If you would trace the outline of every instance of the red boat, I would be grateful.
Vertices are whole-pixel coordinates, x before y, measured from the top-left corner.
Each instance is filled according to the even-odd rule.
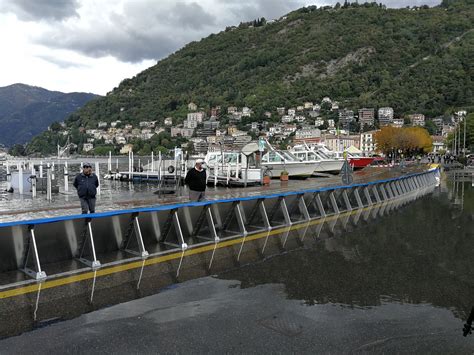
[[[371,163],[374,159],[374,157],[365,157],[359,156],[349,155],[349,162],[351,166],[352,166],[354,170],[361,169],[365,167]]]

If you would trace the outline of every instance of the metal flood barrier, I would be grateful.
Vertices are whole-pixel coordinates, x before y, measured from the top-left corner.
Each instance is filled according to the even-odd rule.
[[[38,280],[65,275],[150,257],[189,249],[206,244],[216,244],[229,239],[248,236],[255,233],[272,231],[346,212],[368,210],[371,206],[380,205],[390,209],[396,200],[398,206],[430,192],[439,180],[439,171],[435,169],[426,172],[366,183],[287,192],[249,197],[185,203],[83,215],[65,216],[43,219],[0,223],[0,275],[20,271],[32,280]],[[13,285],[12,280],[0,286],[0,289]],[[17,278],[16,282],[25,282],[24,278]]]

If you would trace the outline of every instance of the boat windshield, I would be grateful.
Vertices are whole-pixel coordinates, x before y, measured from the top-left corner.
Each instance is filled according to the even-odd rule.
[[[330,159],[330,157],[325,153],[321,151],[318,151],[314,153],[320,157],[320,158],[325,159]]]
[[[280,154],[282,154],[285,159],[286,160],[290,161],[294,161],[299,160],[296,156],[291,153],[287,151],[281,151]]]
[[[262,162],[269,163],[282,162],[283,160],[281,156],[276,152],[274,151],[270,151],[270,152],[264,155],[262,159]]]

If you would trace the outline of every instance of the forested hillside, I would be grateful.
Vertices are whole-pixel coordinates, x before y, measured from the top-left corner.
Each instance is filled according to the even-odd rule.
[[[278,106],[290,107],[298,102],[319,100],[326,95],[338,100],[344,108],[392,106],[397,117],[416,112],[432,117],[460,108],[471,110],[474,106],[474,1],[460,1],[445,1],[438,7],[430,8],[426,6],[415,8],[389,9],[377,4],[348,4],[319,8],[311,6],[297,10],[273,22],[263,20],[242,24],[188,45],[132,78],[124,80],[105,97],[94,101],[70,116],[67,124],[71,127],[97,127],[97,122],[118,120],[135,124],[144,120],[158,120],[161,124],[166,116],[171,116],[180,120],[185,117],[187,104],[192,101],[205,109],[218,105],[225,107],[231,105],[251,107],[256,114],[254,118],[259,120],[265,110],[275,111]],[[33,150],[56,138],[43,136],[31,146]]]

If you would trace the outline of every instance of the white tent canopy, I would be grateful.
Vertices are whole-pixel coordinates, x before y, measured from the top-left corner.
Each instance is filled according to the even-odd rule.
[[[354,146],[352,144],[350,147],[346,149],[347,152],[351,154],[360,154],[363,152]]]

